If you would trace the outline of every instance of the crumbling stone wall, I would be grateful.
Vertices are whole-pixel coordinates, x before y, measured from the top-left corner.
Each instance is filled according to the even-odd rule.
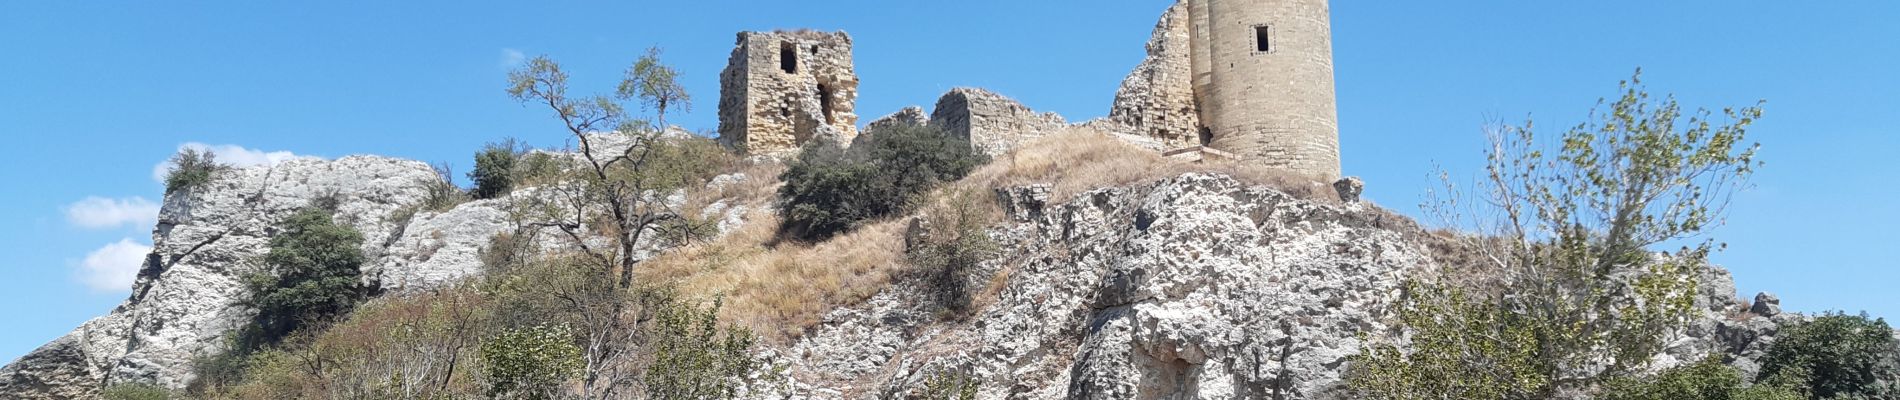
[[[1029,140],[1056,133],[1068,127],[1068,123],[1059,115],[1052,113],[1038,113],[1012,99],[986,90],[975,88],[954,88],[940,98],[929,119],[929,124],[943,129],[946,133],[965,139],[982,151],[992,156],[1000,155]]]
[[[847,144],[857,135],[855,105],[859,82],[853,68],[852,39],[844,32],[802,31],[740,32],[727,68],[721,73],[721,96],[719,104],[719,133],[722,142],[743,154],[779,156],[789,155],[812,138],[829,136]]]
[[[1204,144],[1199,134],[1201,122],[1192,84],[1193,69],[1190,60],[1190,32],[1187,2],[1178,2],[1163,13],[1147,45],[1147,57],[1124,80],[1118,90],[1108,117],[1114,124],[1111,130],[1121,133],[1149,137],[1169,148],[1191,147]]]

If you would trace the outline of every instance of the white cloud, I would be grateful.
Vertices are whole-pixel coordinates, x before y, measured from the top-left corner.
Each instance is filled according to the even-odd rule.
[[[95,196],[90,196],[66,207],[65,212],[69,223],[86,229],[108,229],[130,224],[136,226],[148,226],[155,222],[160,210],[159,205],[141,197],[111,199]]]
[[[207,150],[213,153],[216,161],[222,164],[240,168],[261,165],[273,165],[286,161],[305,157],[286,151],[263,151],[230,144],[218,145],[211,145],[195,142],[189,142],[178,146],[180,151],[187,149]],[[168,158],[154,167],[153,172],[153,180],[163,183],[166,175],[173,163]]]
[[[87,287],[100,292],[112,292],[130,290],[144,261],[153,248],[126,238],[117,242],[109,244],[90,253],[77,265],[78,280]]]
[[[522,51],[510,48],[503,48],[501,51],[501,57],[500,66],[507,68],[514,68],[526,61],[527,57]]]

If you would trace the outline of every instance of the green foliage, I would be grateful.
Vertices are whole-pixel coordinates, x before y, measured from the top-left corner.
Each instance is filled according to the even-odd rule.
[[[780,178],[786,183],[779,190],[779,211],[783,219],[781,230],[793,236],[811,240],[820,240],[846,231],[866,221],[896,215],[910,209],[919,196],[942,183],[959,179],[989,160],[987,155],[976,151],[967,143],[935,128],[900,126],[866,133],[870,138],[847,152],[834,142],[820,140],[807,145]]]
[[[666,111],[670,108],[677,108],[683,111],[691,112],[691,98],[683,86],[678,83],[678,71],[660,61],[661,49],[654,47],[648,49],[628,70],[616,93],[620,99],[636,99],[646,107],[655,110],[659,124],[664,128]]]
[[[907,256],[934,288],[938,303],[951,313],[962,313],[967,311],[973,300],[968,279],[969,273],[981,263],[994,257],[1000,248],[985,230],[991,221],[989,210],[980,204],[986,198],[974,190],[961,190],[950,194],[946,202],[931,209],[926,214],[927,220],[934,224],[927,237],[910,250]]]
[[[652,323],[646,328],[653,360],[643,379],[649,399],[736,399],[750,376],[761,368],[763,364],[749,353],[757,340],[751,332],[743,328],[719,326],[717,319],[722,302],[715,300],[709,307],[701,307],[691,302],[679,300],[670,290],[655,290],[646,295],[646,306],[654,315]]]
[[[476,199],[491,199],[507,194],[514,186],[519,160],[525,152],[514,140],[510,139],[502,142],[489,144],[475,154],[475,168],[467,175],[474,185],[469,194]]]
[[[166,189],[167,194],[194,189],[209,183],[215,174],[228,168],[216,162],[214,153],[209,151],[195,148],[185,148],[171,158],[171,165],[165,177]]]
[[[1490,276],[1466,278],[1480,283],[1470,288],[1418,282],[1411,284],[1399,309],[1401,326],[1412,334],[1410,353],[1388,345],[1371,345],[1358,357],[1352,387],[1366,397],[1400,399],[1453,397],[1479,399],[1545,399],[1565,393],[1586,392],[1604,382],[1639,374],[1664,344],[1664,335],[1681,324],[1691,309],[1697,288],[1694,276],[1716,245],[1708,238],[1667,257],[1653,257],[1647,247],[1670,241],[1698,238],[1719,219],[1728,197],[1760,164],[1754,157],[1756,146],[1743,146],[1746,128],[1762,115],[1759,107],[1725,110],[1726,124],[1712,123],[1706,110],[1686,119],[1674,99],[1652,100],[1635,78],[1622,84],[1623,95],[1592,116],[1595,120],[1564,131],[1554,147],[1538,140],[1530,125],[1496,130],[1478,203],[1495,207],[1495,215],[1461,215],[1467,208],[1456,200],[1440,200],[1435,209],[1446,221],[1462,221],[1473,227],[1503,227],[1465,244],[1489,261]]]
[[[1900,398],[1900,366],[1896,364],[1896,348],[1891,327],[1882,319],[1871,319],[1865,315],[1853,316],[1835,313],[1821,316],[1812,321],[1783,328],[1768,353],[1761,358],[1760,379],[1786,381],[1821,399],[1844,398]]]
[[[928,378],[920,396],[924,400],[975,400],[980,386],[979,380],[969,374],[960,372],[940,372]]]
[[[498,398],[533,399],[555,399],[560,384],[582,372],[586,361],[582,358],[581,351],[573,342],[573,335],[567,327],[540,326],[507,331],[483,343],[480,349],[483,373],[489,384],[488,395]]]
[[[302,210],[285,220],[280,227],[281,231],[270,242],[270,252],[264,259],[268,271],[248,276],[246,282],[250,291],[249,304],[257,309],[254,328],[258,334],[240,346],[253,348],[265,344],[274,344],[290,333],[304,327],[322,323],[351,309],[369,294],[369,289],[362,284],[360,267],[366,259],[361,250],[363,236],[352,228],[334,223],[328,210],[311,208]]]
[[[1719,358],[1712,358],[1698,363],[1669,369],[1649,378],[1619,378],[1608,383],[1606,389],[1598,398],[1605,400],[1797,400],[1807,398],[1797,391],[1789,388],[1770,384],[1747,385],[1740,371],[1721,363]]]
[[[137,383],[117,384],[109,386],[101,391],[100,397],[105,400],[167,400],[172,397],[171,392],[164,388],[153,384]]]

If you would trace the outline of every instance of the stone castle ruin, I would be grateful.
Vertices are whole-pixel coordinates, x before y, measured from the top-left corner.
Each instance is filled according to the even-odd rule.
[[[1163,14],[1147,47],[1148,56],[1122,84],[1108,118],[1126,133],[1150,137],[1172,147],[1204,146],[1229,153],[1241,160],[1327,178],[1340,177],[1337,121],[1328,0],[1180,0]]]
[[[1147,46],[1147,58],[1122,82],[1107,118],[1078,125],[1102,131],[1184,159],[1230,158],[1330,180],[1341,175],[1328,0],[1178,0],[1161,17]],[[729,66],[722,75],[720,136],[736,149],[751,154],[784,156],[814,137],[831,136],[848,145],[857,134],[854,104],[858,83],[851,64],[851,38],[842,32],[741,32]],[[930,124],[965,139],[992,155],[1004,153],[1026,140],[1074,127],[1053,113],[1038,113],[1007,97],[981,89],[957,88],[942,96],[926,118],[921,108],[909,108],[870,123],[871,128],[893,124]]]
[[[774,156],[788,155],[813,137],[829,136],[848,144],[857,134],[855,106],[858,84],[852,60],[852,39],[845,32],[800,31],[740,32],[727,68],[721,74],[721,97],[718,105],[720,140],[741,153]]]

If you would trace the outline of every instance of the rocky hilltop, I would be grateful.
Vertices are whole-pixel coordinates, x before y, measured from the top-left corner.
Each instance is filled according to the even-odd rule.
[[[1431,236],[1412,222],[1366,203],[1306,198],[1216,172],[1189,172],[1139,184],[1099,188],[1060,198],[1049,183],[996,189],[1007,222],[988,231],[1002,246],[1002,254],[963,278],[992,289],[967,319],[940,320],[921,282],[899,280],[864,301],[832,310],[809,333],[785,344],[761,349],[786,367],[785,386],[759,398],[882,398],[917,391],[929,375],[951,369],[982,379],[982,398],[1325,398],[1338,387],[1347,358],[1361,349],[1360,332],[1387,332],[1386,312],[1405,278],[1435,268]],[[0,396],[8,398],[87,398],[112,382],[146,381],[179,388],[192,379],[192,360],[222,347],[225,334],[248,322],[252,312],[238,303],[241,275],[257,270],[277,221],[312,202],[335,202],[341,220],[365,233],[366,275],[388,296],[463,280],[482,271],[476,254],[493,234],[508,230],[506,199],[474,201],[446,211],[400,216],[428,196],[422,184],[438,178],[425,163],[378,157],[349,157],[333,161],[304,160],[228,172],[204,188],[167,197],[152,253],[131,296],[121,306],[7,366],[0,374]],[[1675,340],[1664,366],[1698,359],[1712,352],[1732,352],[1744,361],[1759,353],[1781,314],[1766,300],[1745,313],[1725,271],[1711,266],[1704,274],[1703,315]],[[731,209],[725,229],[746,223]]]

